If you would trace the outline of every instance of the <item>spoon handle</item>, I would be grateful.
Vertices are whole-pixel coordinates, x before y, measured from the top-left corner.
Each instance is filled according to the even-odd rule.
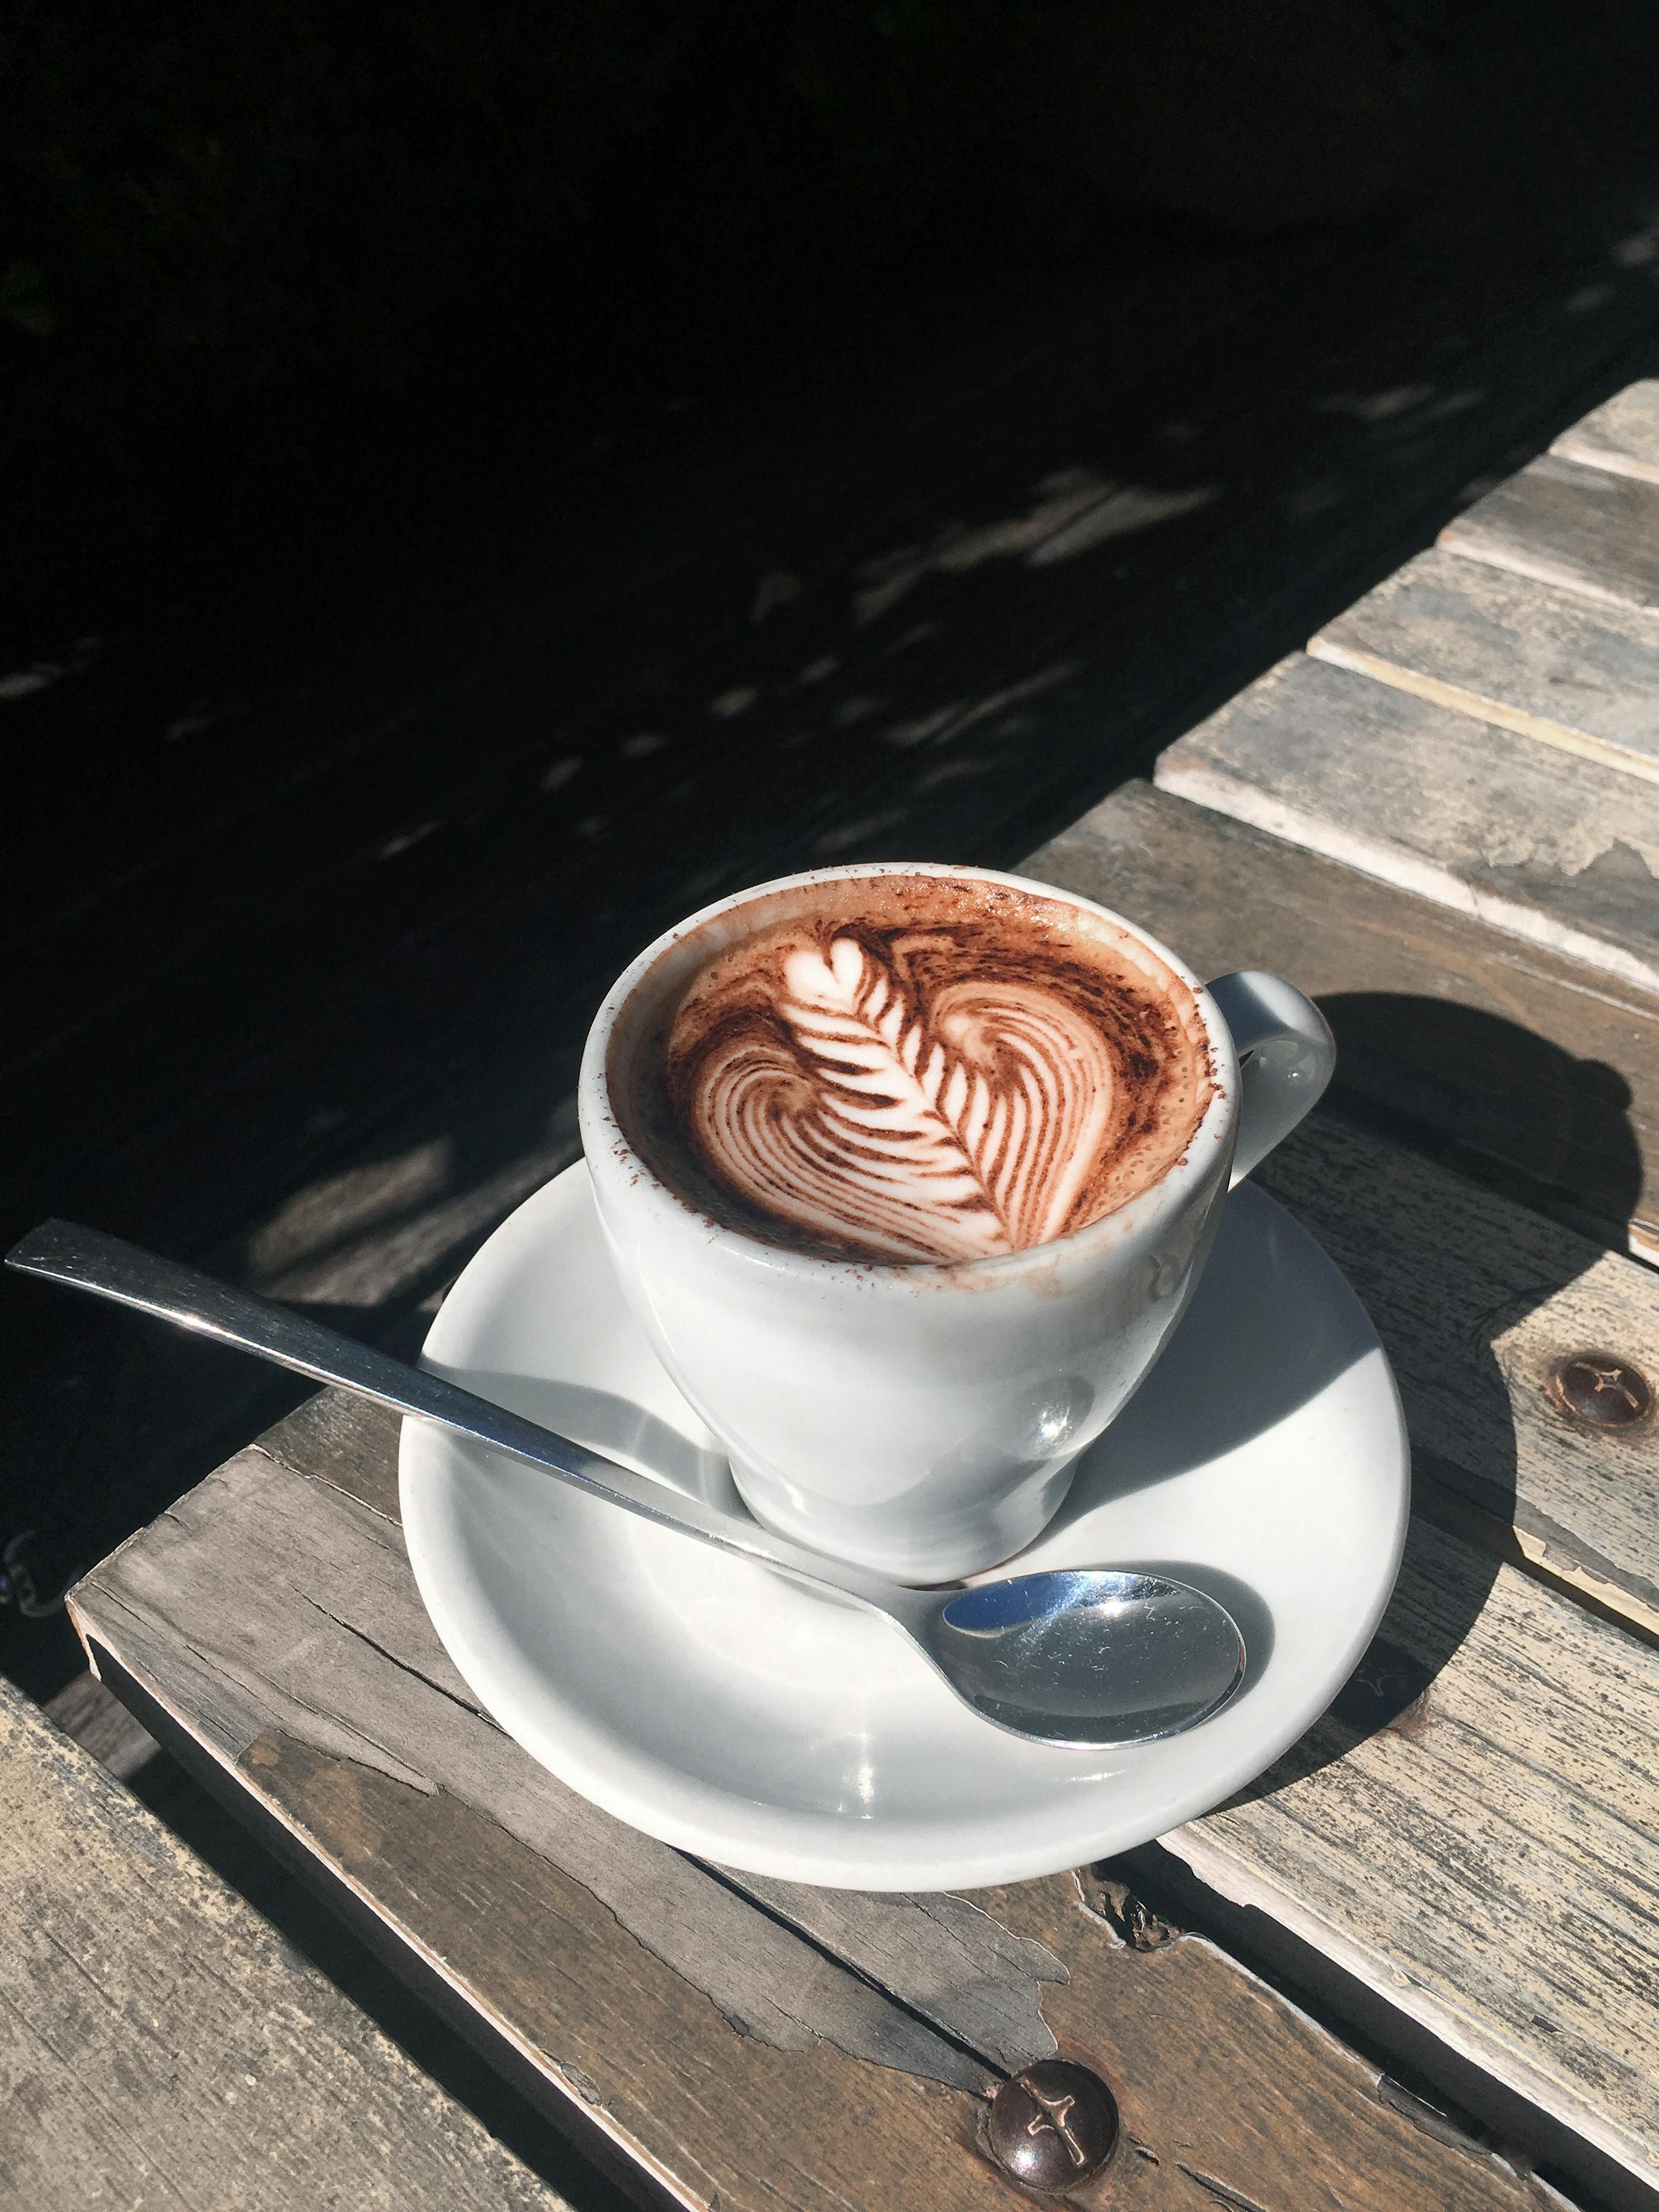
[[[805,1580],[886,1607],[889,1587],[787,1540],[735,1520],[425,1370],[416,1368],[255,1294],[233,1287],[101,1231],[50,1219],[22,1238],[6,1256],[7,1266],[117,1302],[488,1445],[542,1469],[583,1492],[732,1553],[764,1562]]]

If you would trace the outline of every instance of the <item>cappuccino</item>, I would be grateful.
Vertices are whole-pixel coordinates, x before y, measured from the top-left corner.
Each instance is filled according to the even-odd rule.
[[[718,932],[687,984],[660,1008],[611,1096],[627,1135],[665,1183],[715,1220],[769,1243],[837,1260],[949,1263],[1003,1255],[1058,1240],[1103,1218],[1152,1185],[1187,1149],[1214,1092],[1204,1024],[1192,988],[1146,945],[1099,915],[1008,882],[920,873],[836,878],[743,908],[741,933]]]

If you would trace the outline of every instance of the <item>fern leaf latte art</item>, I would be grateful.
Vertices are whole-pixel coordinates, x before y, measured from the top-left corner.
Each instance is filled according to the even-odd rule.
[[[778,1015],[786,1036],[741,1033],[704,1055],[685,1104],[702,1158],[757,1206],[782,1217],[803,1233],[908,1258],[974,1258],[1048,1241],[1061,1232],[1107,1127],[1114,1078],[1103,1038],[1079,1012],[1036,983],[966,981],[945,986],[925,1008],[906,994],[890,965],[854,936],[834,936],[828,944],[799,945],[784,958]]]
[[[716,1218],[771,1241],[839,1258],[951,1264],[1049,1243],[1104,1216],[1152,1182],[1188,1145],[1212,1094],[1207,1051],[1191,988],[1137,941],[1060,900],[966,878],[915,874],[824,884],[816,903],[712,951],[681,998],[662,1042],[654,1159],[669,1182]]]

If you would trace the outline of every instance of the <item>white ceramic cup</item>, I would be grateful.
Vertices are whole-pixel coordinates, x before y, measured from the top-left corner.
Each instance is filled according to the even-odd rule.
[[[906,864],[826,868],[764,885],[706,908],[647,946],[612,988],[589,1034],[578,1090],[581,1133],[599,1213],[624,1292],[665,1370],[726,1449],[739,1493],[763,1526],[823,1552],[912,1583],[950,1580],[1005,1561],[1034,1539],[1062,1502],[1079,1455],[1113,1420],[1170,1338],[1207,1257],[1225,1195],[1306,1113],[1328,1084],[1336,1056],[1330,1030],[1312,1002],[1280,976],[1243,971],[1203,988],[1176,956],[1125,919],[1074,895],[988,870]],[[625,1097],[638,1053],[710,955],[761,926],[750,909],[764,900],[766,923],[812,909],[814,888],[829,882],[919,874],[1016,886],[1080,910],[1132,955],[1140,946],[1192,989],[1211,1051],[1213,1092],[1184,1154],[1118,1211],[1060,1240],[1010,1254],[949,1263],[842,1261],[789,1250],[715,1221],[662,1181],[629,1139],[613,1100]]]

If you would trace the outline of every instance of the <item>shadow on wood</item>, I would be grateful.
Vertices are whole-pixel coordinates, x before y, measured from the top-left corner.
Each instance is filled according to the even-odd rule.
[[[1447,1264],[1444,1239],[1456,1230],[1440,1212],[1391,1204],[1382,1185],[1329,1193],[1329,1176],[1300,1174],[1295,1145],[1270,1164],[1262,1179],[1317,1231],[1367,1298],[1395,1362],[1413,1435],[1418,1509],[1437,1518],[1436,1501],[1449,1495],[1480,1516],[1483,1534],[1526,1523],[1528,1503],[1518,1498],[1515,1345],[1530,1346],[1527,1323],[1599,1258],[1594,1248],[1569,1235],[1529,1237],[1514,1267],[1489,1237]],[[1618,1072],[1596,1061],[1579,1061],[1541,1037],[1488,1012],[1401,994],[1340,994],[1320,1001],[1339,1042],[1340,1068],[1362,1098],[1377,1087],[1368,1078],[1369,1061],[1442,1070],[1440,1083],[1421,1103],[1421,1123],[1429,1133],[1459,1127],[1464,1143],[1507,1163],[1536,1147],[1540,1181],[1560,1181],[1564,1153],[1592,1163],[1614,1220],[1640,1190],[1642,1158],[1626,1115],[1630,1090]],[[1338,1759],[1383,1728],[1407,1735],[1424,1721],[1436,1678],[1468,1637],[1498,1573],[1498,1548],[1469,1552],[1467,1572],[1448,1577],[1439,1559],[1408,1546],[1397,1589],[1370,1650],[1323,1717],[1282,1759],[1232,1802],[1255,1802]],[[1455,1402],[1455,1466],[1446,1455],[1448,1399]],[[1415,1306],[1409,1340],[1396,1324],[1401,1304]],[[1544,1374],[1531,1376],[1542,1405]]]
[[[1444,1149],[1492,1179],[1516,1182],[1524,1192],[1571,1193],[1589,1217],[1616,1240],[1642,1194],[1644,1165],[1640,1145],[1630,1117],[1632,1087],[1621,1071],[1595,1057],[1578,1058],[1515,1022],[1476,1006],[1426,996],[1367,992],[1334,994],[1320,1001],[1338,1041],[1341,1090],[1357,1101],[1388,1100],[1388,1120],[1431,1150]]]

